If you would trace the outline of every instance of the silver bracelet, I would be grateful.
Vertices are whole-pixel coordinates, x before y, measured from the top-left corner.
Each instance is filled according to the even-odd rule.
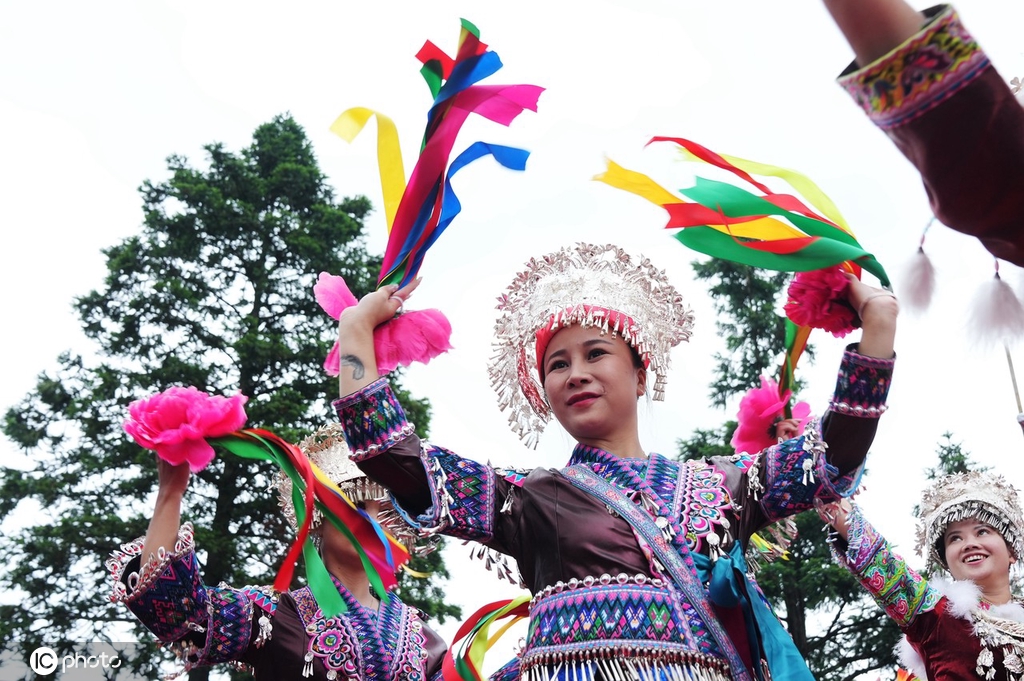
[[[863,311],[869,302],[876,298],[885,296],[897,299],[897,296],[893,293],[889,291],[879,291],[866,298],[861,304],[858,310],[858,317],[863,318]]]

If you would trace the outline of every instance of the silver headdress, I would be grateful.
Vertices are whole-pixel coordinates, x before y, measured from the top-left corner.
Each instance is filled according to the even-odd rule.
[[[320,428],[298,444],[299,449],[354,503],[369,501],[379,501],[383,505],[376,521],[412,551],[418,537],[415,529],[408,525],[393,508],[386,489],[368,478],[350,459],[350,453],[340,423],[332,423]],[[293,482],[283,471],[278,471],[273,484],[278,493],[279,504],[285,517],[293,528],[297,528],[297,520],[291,497]],[[317,543],[321,533],[322,515],[319,510],[314,509],[310,528]]]
[[[943,568],[948,568],[940,549],[943,545],[945,531],[951,523],[973,518],[992,526],[1009,545],[1014,556],[1024,558],[1024,521],[1015,488],[1000,475],[981,472],[969,472],[943,477],[926,490],[922,499],[917,535],[917,551],[932,563]]]
[[[653,399],[663,399],[671,348],[688,339],[692,332],[693,314],[661,269],[656,269],[646,257],[635,259],[614,245],[580,244],[527,262],[527,269],[517,275],[499,302],[492,357],[489,364],[490,381],[498,396],[499,408],[509,411],[510,427],[530,446],[536,446],[539,436],[550,419],[551,411],[544,399],[539,363],[538,341],[569,325],[596,326],[613,335],[620,335],[638,354],[648,369],[655,373]]]

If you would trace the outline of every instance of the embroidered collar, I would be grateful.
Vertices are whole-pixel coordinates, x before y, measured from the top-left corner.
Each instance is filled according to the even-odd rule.
[[[360,604],[341,583],[333,579],[349,611],[335,618],[325,618],[307,586],[293,592],[299,615],[308,637],[303,676],[308,677],[313,674],[313,660],[319,658],[327,670],[327,678],[332,681],[341,677],[355,681],[379,681],[397,679],[405,681],[423,681],[425,674],[425,637],[422,632],[422,623],[414,609],[405,605],[393,594],[387,603],[381,603],[376,613]]]
[[[568,465],[585,465],[610,482],[627,491],[637,491],[643,493],[639,501],[658,521],[658,515],[668,519],[668,525],[663,528],[673,541],[685,541],[689,551],[707,553],[715,556],[722,550],[727,550],[732,539],[728,514],[734,507],[728,490],[725,486],[725,475],[716,466],[703,460],[692,460],[680,463],[653,452],[648,459],[622,458],[599,448],[577,443]]]

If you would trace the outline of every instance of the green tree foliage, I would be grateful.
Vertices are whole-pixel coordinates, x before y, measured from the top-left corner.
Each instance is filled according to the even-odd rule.
[[[953,442],[953,432],[946,431],[942,436],[942,440],[937,446],[936,453],[939,459],[937,467],[926,469],[926,476],[928,480],[935,480],[941,477],[973,471],[982,472],[989,470],[988,466],[981,466],[972,460],[970,452],[964,449],[962,442]]]
[[[728,354],[715,353],[714,359],[717,363],[715,377],[709,389],[712,404],[724,408],[729,398],[759,384],[759,376],[767,370],[773,370],[785,342],[785,320],[775,312],[776,299],[782,286],[787,283],[789,275],[785,273],[767,272],[753,267],[715,259],[691,263],[696,277],[707,282],[716,314],[716,328],[720,336],[725,339]]]
[[[120,429],[129,402],[174,385],[191,385],[214,394],[245,393],[249,422],[295,441],[330,419],[328,401],[338,388],[320,367],[337,331],[312,297],[312,286],[321,270],[343,275],[357,297],[373,288],[381,260],[365,252],[362,221],[371,208],[365,197],[337,199],[319,168],[304,130],[286,114],[258,128],[249,147],[236,154],[215,143],[206,147],[207,166],[198,169],[178,155],[168,158],[169,180],[141,185],[144,220],[139,234],[105,250],[108,271],[103,286],[74,302],[87,336],[96,344],[95,357],[69,352],[60,356],[57,369],[40,375],[34,392],[6,412],[2,431],[36,463],[33,471],[0,470],[0,521],[18,509],[28,526],[0,539],[0,588],[17,595],[19,602],[0,611],[0,647],[29,651],[40,644],[124,638],[132,618],[124,607],[107,602],[110,586],[102,561],[117,544],[145,533],[157,477],[152,454],[137,447]],[[183,516],[194,523],[206,583],[259,584],[271,582],[291,535],[267,486],[273,469],[223,454],[192,480]],[[427,404],[404,395],[403,401],[422,434],[430,421]],[[437,605],[435,612],[457,616],[457,609]],[[137,661],[152,676],[152,659]],[[423,585],[426,601],[440,595]],[[136,625],[136,636],[151,638]],[[432,569],[445,576],[442,562]]]
[[[891,651],[898,637],[898,630],[849,574],[832,561],[819,517],[812,510],[794,517],[798,535],[789,548],[788,558],[761,567],[756,577],[769,601],[773,604],[817,679],[832,681],[851,679],[862,672],[892,667],[894,661]],[[692,263],[698,278],[707,281],[717,315],[716,328],[725,341],[728,354],[716,354],[717,372],[709,393],[713,404],[725,407],[730,399],[758,385],[761,373],[773,373],[784,349],[785,321],[775,312],[780,292],[790,275],[760,271],[755,268],[718,260]],[[737,424],[729,420],[722,427],[696,430],[693,435],[678,442],[681,460],[734,454],[730,441]]]

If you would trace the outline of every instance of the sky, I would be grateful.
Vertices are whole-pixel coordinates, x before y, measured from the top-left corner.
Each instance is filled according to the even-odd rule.
[[[697,167],[674,161],[668,148],[643,148],[652,135],[684,136],[722,152],[798,170],[808,175],[836,202],[864,246],[887,268],[897,289],[931,212],[915,171],[833,81],[852,55],[819,2],[705,2],[631,1],[472,3],[466,1],[345,3],[196,2],[18,3],[5,0],[0,25],[0,136],[5,162],[0,168],[7,260],[0,272],[0,314],[10,322],[0,384],[0,407],[14,406],[63,352],[93,353],[71,309],[73,299],[101,286],[106,264],[100,250],[138,232],[142,217],[137,189],[145,179],[163,180],[171,153],[203,164],[202,145],[218,141],[233,151],[248,145],[255,127],[287,111],[307,130],[324,172],[339,195],[365,195],[380,205],[372,130],[349,146],[327,130],[337,114],[351,106],[366,106],[390,115],[398,124],[407,170],[411,168],[430,99],[414,56],[426,38],[454,52],[461,16],[473,21],[506,66],[489,83],[533,83],[545,87],[538,114],[526,112],[507,129],[481,120],[467,124],[456,149],[479,139],[523,147],[533,152],[525,173],[513,173],[483,159],[454,180],[464,211],[428,254],[411,308],[440,307],[452,321],[454,351],[408,373],[406,385],[433,403],[432,440],[468,457],[522,467],[563,465],[572,443],[553,426],[533,452],[520,445],[497,409],[485,375],[496,299],[527,259],[579,241],[615,243],[662,266],[697,314],[692,342],[675,349],[665,402],[642,405],[641,441],[651,451],[674,452],[677,439],[735,416],[736,403],[721,411],[707,404],[715,352],[723,350],[705,286],[694,281],[689,264],[695,257],[664,231],[664,212],[636,197],[590,180],[609,158],[654,175],[671,189],[689,185]],[[901,315],[894,386],[868,464],[861,504],[914,564],[912,510],[942,434],[950,430],[979,463],[995,467],[1024,489],[1023,443],[1005,349],[981,341],[969,324],[973,296],[992,277],[993,261],[975,240],[935,225],[925,246],[939,273],[935,300],[927,313]],[[1024,4],[1014,0],[963,0],[960,13],[1006,79],[1024,75]],[[484,600],[518,592],[495,582],[455,541],[446,558],[454,577],[450,597],[469,613]],[[805,398],[819,414],[826,408],[844,341],[816,332],[818,360],[801,365]],[[376,212],[367,222],[368,244],[379,251],[385,243],[384,217]],[[29,468],[32,459],[0,440],[0,465]],[[1003,263],[1003,279],[1020,290],[1021,271]],[[1024,352],[1012,344],[1009,355],[1024,368]]]

